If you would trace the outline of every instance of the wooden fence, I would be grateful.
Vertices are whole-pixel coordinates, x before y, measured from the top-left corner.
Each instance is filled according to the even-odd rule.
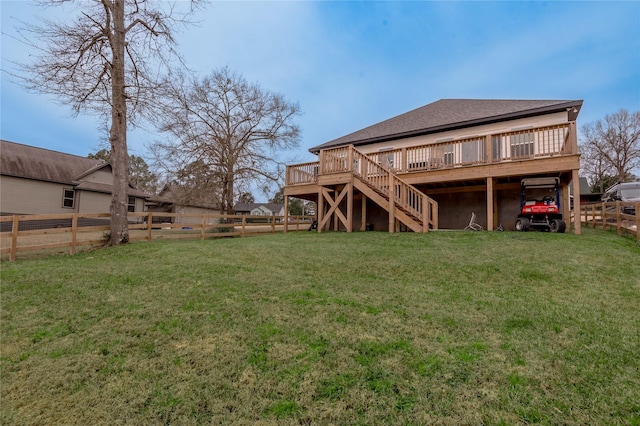
[[[636,236],[638,242],[640,242],[640,203],[634,203],[617,201],[617,202],[587,204],[580,206],[581,223],[594,228],[599,227],[602,229],[608,229],[616,228],[618,235],[625,233],[632,234]]]
[[[7,258],[11,261],[16,260],[17,253],[39,251],[63,251],[74,255],[81,247],[88,248],[103,245],[108,238],[110,213],[92,213],[88,214],[13,215],[9,216],[0,216],[0,251],[3,260]],[[213,214],[196,215],[149,212],[145,213],[128,213],[130,241],[151,241],[155,239],[198,239],[254,235],[279,232],[307,230],[315,218],[311,216],[290,216],[285,230],[284,216],[260,216]]]

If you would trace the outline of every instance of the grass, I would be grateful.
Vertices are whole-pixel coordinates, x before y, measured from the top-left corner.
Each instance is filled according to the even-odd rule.
[[[640,245],[610,232],[585,229],[582,236],[541,233],[442,232],[425,234],[345,233],[302,233],[219,240],[143,242],[76,255],[2,263],[1,276],[0,423],[4,425],[69,424],[364,424],[609,424],[640,425]]]

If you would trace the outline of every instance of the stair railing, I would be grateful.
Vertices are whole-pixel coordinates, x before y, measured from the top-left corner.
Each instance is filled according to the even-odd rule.
[[[352,152],[347,154],[345,158],[351,158],[350,163],[353,174],[362,180],[375,190],[383,194],[389,198],[393,197],[394,204],[400,208],[411,217],[422,223],[425,233],[429,228],[437,229],[437,203],[432,199],[411,185],[405,182],[387,169],[374,161],[371,158],[350,146],[349,148]],[[393,188],[391,192],[388,188]]]

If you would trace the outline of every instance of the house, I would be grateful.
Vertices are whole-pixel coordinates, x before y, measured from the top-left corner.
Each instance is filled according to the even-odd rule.
[[[201,218],[197,218],[203,214],[221,214],[220,206],[212,202],[200,193],[194,193],[184,188],[174,184],[168,184],[156,195],[148,197],[146,205],[148,211],[154,212],[178,214],[186,216],[175,217],[175,219],[158,217],[158,221],[164,221],[185,224],[197,224],[201,223]]]
[[[511,100],[443,99],[309,149],[318,156],[318,161],[287,166],[285,193],[285,211],[290,196],[317,202],[318,232],[328,229],[351,231],[355,229],[426,232],[431,229],[465,229],[474,213],[477,223],[489,231],[498,228],[513,229],[520,207],[521,179],[533,177],[558,177],[560,182],[559,197],[556,201],[567,223],[570,216],[569,187],[573,187],[573,193],[580,193],[578,172],[580,167],[577,138],[576,121],[582,105],[582,100]],[[574,231],[579,235],[581,228],[578,220],[574,225]],[[532,196],[556,195],[541,192]]]
[[[0,139],[0,211],[2,215],[13,214],[53,214],[76,213],[104,213],[109,212],[111,202],[112,172],[110,164],[101,160],[92,159],[16,143]],[[146,194],[130,186],[128,193],[129,212],[143,212]]]
[[[236,214],[241,214],[257,216],[284,216],[284,205],[277,203],[238,203],[234,206],[234,210]]]

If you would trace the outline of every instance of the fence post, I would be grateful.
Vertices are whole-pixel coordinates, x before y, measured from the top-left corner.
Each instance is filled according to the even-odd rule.
[[[18,217],[17,215],[13,215],[12,226],[12,235],[10,257],[10,261],[16,261],[17,243],[19,223]]]
[[[601,211],[602,229],[605,230],[606,228],[606,203],[604,202],[603,201]]]
[[[204,240],[205,238],[205,230],[206,222],[205,215],[203,212],[202,216],[201,225],[201,240]]]
[[[616,201],[616,226],[617,234],[620,235],[622,234],[622,226],[621,208],[620,201]]]
[[[78,225],[78,215],[79,214],[76,213],[72,214],[72,223],[71,234],[72,232],[71,241],[70,255],[75,255],[76,253],[77,235]]]
[[[241,233],[241,237],[244,237],[245,235],[246,220],[246,216],[244,213],[242,216],[242,224]]]
[[[275,233],[276,218],[275,214],[272,214],[272,223],[271,225],[272,229],[272,233]]]
[[[150,242],[151,242],[152,238],[152,220],[153,220],[151,211],[149,211],[147,217],[147,241]]]

